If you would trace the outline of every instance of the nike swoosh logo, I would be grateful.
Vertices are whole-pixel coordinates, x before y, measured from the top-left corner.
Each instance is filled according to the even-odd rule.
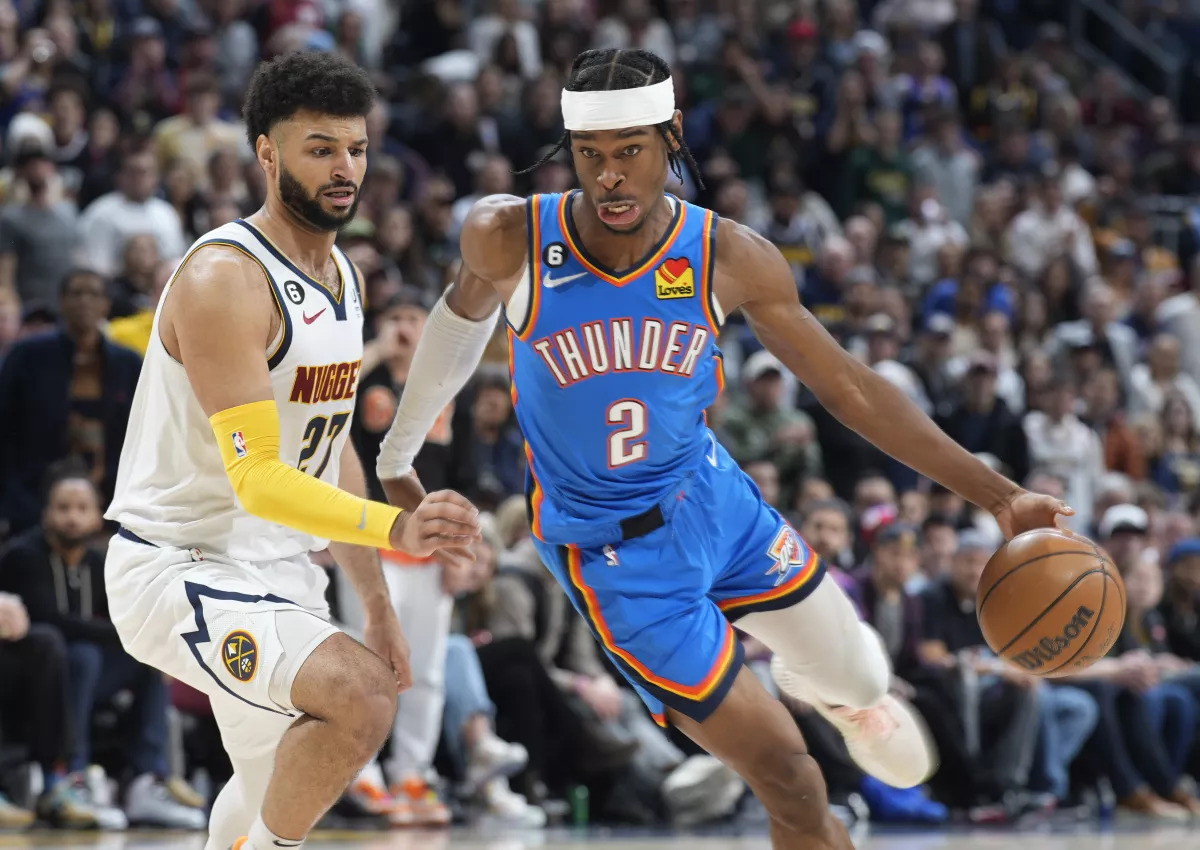
[[[367,507],[368,506],[364,505],[360,522],[356,528],[360,530],[364,530],[366,525],[367,519]]]
[[[714,436],[710,432],[709,436],[711,447],[710,451],[707,456],[708,460],[713,467],[718,467],[717,452],[717,444]]]
[[[285,848],[297,848],[301,846],[299,843],[286,843],[279,840],[273,840],[273,844],[278,847]]]
[[[543,278],[543,286],[547,288],[555,288],[562,285],[587,275],[587,272],[575,274],[558,278],[552,278],[548,271]]]
[[[326,312],[327,308],[323,308],[322,310],[315,314],[311,316],[303,313],[302,317],[306,325],[310,325]]]

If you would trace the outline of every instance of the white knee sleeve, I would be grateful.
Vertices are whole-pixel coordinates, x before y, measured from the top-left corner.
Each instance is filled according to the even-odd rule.
[[[872,628],[860,620],[851,602],[833,579],[826,576],[809,597],[786,609],[749,614],[737,622],[737,626],[761,641],[783,660],[790,671],[802,677],[816,696],[829,705],[868,708],[881,702],[887,694],[891,676],[891,666],[881,639]]]

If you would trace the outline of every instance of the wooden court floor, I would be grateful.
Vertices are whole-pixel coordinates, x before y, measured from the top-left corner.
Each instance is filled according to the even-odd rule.
[[[401,831],[386,833],[321,833],[305,844],[306,850],[771,850],[764,835],[673,835],[549,830],[545,832],[487,834],[475,831],[431,832]],[[856,836],[856,850],[1200,850],[1200,825],[1191,827],[1158,827],[1151,830],[1125,826],[1109,830],[1084,829],[1056,832],[983,831],[879,832]],[[203,850],[203,838],[194,834],[145,833],[105,834],[42,833],[0,834],[0,848],[51,848],[55,850]]]

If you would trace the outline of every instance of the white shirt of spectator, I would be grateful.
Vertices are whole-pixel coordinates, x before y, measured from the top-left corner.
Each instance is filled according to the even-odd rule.
[[[1086,530],[1091,525],[1094,502],[1105,468],[1102,445],[1097,434],[1073,414],[1069,414],[1056,423],[1043,411],[1031,411],[1024,417],[1023,426],[1027,437],[1031,466],[1047,468],[1067,481],[1066,501],[1077,511],[1073,517],[1065,518],[1065,523],[1073,529]]]
[[[125,247],[130,237],[146,233],[153,234],[158,244],[160,256],[166,259],[181,258],[186,246],[179,216],[171,204],[159,198],[152,197],[143,202],[131,201],[118,190],[100,197],[87,207],[80,220],[83,237],[78,263],[106,276],[114,276],[121,268]]]
[[[1052,212],[1047,210],[1039,202],[1017,215],[1010,226],[1008,241],[1009,261],[1028,276],[1036,278],[1055,256],[1068,252],[1085,277],[1097,272],[1097,260],[1093,241],[1087,225],[1069,206],[1062,205]]]

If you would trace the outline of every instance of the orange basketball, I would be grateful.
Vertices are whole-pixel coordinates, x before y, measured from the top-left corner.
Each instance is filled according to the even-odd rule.
[[[994,652],[1031,674],[1051,678],[1078,673],[1105,656],[1114,643],[1125,621],[1126,590],[1114,564],[1103,550],[1088,538],[1060,529],[1040,529],[1019,534],[999,549],[988,561],[978,587],[976,608],[983,635]]]

